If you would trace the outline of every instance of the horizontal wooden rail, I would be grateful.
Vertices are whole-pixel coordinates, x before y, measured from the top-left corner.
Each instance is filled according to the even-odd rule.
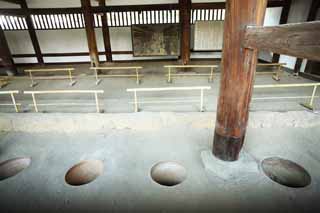
[[[168,69],[168,75],[167,73],[168,78],[167,81],[168,83],[172,83],[172,77],[175,76],[209,76],[209,82],[211,82],[213,81],[214,69],[220,67],[217,65],[166,65],[163,67]],[[174,68],[211,68],[211,70],[210,74],[176,74],[172,74],[171,69]]]
[[[200,90],[200,111],[203,112],[204,110],[204,90],[209,90],[212,88],[209,86],[196,86],[194,87],[173,87],[155,88],[132,88],[125,90],[128,92],[133,92],[134,94],[134,107],[135,105],[134,111],[136,112],[140,111],[139,110],[138,104],[143,102],[138,102],[138,99],[137,92],[145,92],[164,91],[183,91],[196,90]],[[184,100],[183,102],[185,102]],[[190,102],[189,100],[188,102]],[[164,103],[163,101],[162,103]]]
[[[257,66],[283,66],[287,65],[287,63],[258,63]]]
[[[38,107],[39,106],[67,106],[67,105],[71,106],[78,105],[82,106],[87,105],[93,105],[95,104],[81,103],[52,103],[38,104],[36,100],[35,95],[44,94],[76,94],[74,93],[83,94],[94,94],[96,109],[99,114],[100,110],[98,97],[98,94],[101,94],[105,92],[102,90],[49,90],[47,91],[24,91],[24,94],[31,94],[32,96],[33,101],[33,105],[35,109],[36,112],[39,112]]]
[[[72,73],[75,69],[73,68],[57,68],[55,69],[29,69],[25,70],[25,72],[29,72],[29,76],[30,76],[31,83],[30,87],[35,87],[38,83],[33,80],[35,79],[42,80],[47,78],[42,77],[38,78],[33,77],[32,73],[35,72],[68,72],[68,77],[70,81],[69,85],[72,86],[77,82],[73,80]]]
[[[320,86],[320,83],[305,83],[301,84],[280,84],[262,85],[254,85],[254,88],[260,89],[269,88],[286,88],[303,87],[313,87],[313,90],[310,101],[309,103],[301,103],[302,106],[307,108],[311,110],[313,110],[314,109],[313,104],[317,89],[318,86]]]
[[[320,61],[320,21],[313,22],[309,22],[293,24],[288,24],[276,26],[268,27],[252,26],[248,26],[246,30],[244,43],[244,47],[249,48],[267,51],[275,53],[288,55],[301,58],[305,58],[311,60]]]
[[[4,103],[5,104],[0,104],[0,106],[14,106],[15,111],[18,113],[19,111],[18,106],[22,106],[21,105],[20,103],[16,103],[16,102],[14,94],[19,94],[19,91],[17,90],[12,90],[8,91],[0,91],[0,95],[4,95],[9,94],[11,98],[12,102],[12,104]]]
[[[144,69],[143,68],[142,66],[129,66],[125,67],[92,67],[89,69],[94,70],[96,79],[96,85],[98,85],[101,81],[102,80],[98,78],[101,77],[135,77],[136,79],[136,83],[139,84],[140,84],[140,77],[143,77],[143,75],[140,75],[139,72],[140,69]],[[100,70],[131,70],[135,72],[135,74],[117,74],[99,75],[98,72]]]

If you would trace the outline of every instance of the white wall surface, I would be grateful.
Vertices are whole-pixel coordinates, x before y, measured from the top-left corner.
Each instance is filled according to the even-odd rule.
[[[29,34],[29,32],[25,30],[23,31],[5,31],[5,35],[8,43],[9,48],[12,54],[32,54],[34,53],[34,49]]]
[[[9,9],[16,8],[21,8],[20,5],[6,2],[2,1],[0,1],[0,8],[9,8],[7,9],[11,8]]]

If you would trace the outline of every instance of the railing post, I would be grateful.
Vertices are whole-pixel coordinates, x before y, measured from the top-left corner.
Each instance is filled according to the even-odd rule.
[[[313,107],[314,98],[316,93],[317,87],[315,84],[313,91],[309,105],[311,106],[309,107]]]
[[[213,80],[213,73],[214,69],[215,68],[211,67],[211,72],[209,80],[209,82],[212,82]]]
[[[72,70],[70,69],[68,69],[69,77],[70,82],[70,86],[73,86],[76,82],[77,81],[73,81],[72,74]]]
[[[172,83],[171,76],[171,67],[168,67],[168,83]]]
[[[30,87],[32,87],[36,86],[37,83],[36,82],[35,83],[32,75],[32,71],[30,69],[29,74],[31,80],[31,84]]]
[[[137,92],[138,91],[134,90],[134,100],[135,108],[135,112],[138,112],[138,103],[137,96]]]
[[[200,98],[200,112],[203,112],[204,111],[203,107],[204,97],[204,91],[205,90],[201,89]]]
[[[34,106],[36,112],[38,112],[38,109],[35,97],[35,95],[36,94],[32,93],[32,97]]]
[[[10,93],[13,104],[16,112],[18,113],[19,112],[16,102],[15,98],[13,93],[12,92]]]
[[[95,67],[94,72],[95,70],[96,84],[97,86],[101,81],[98,76],[98,71]]]
[[[136,68],[136,82],[138,86],[140,83],[139,79],[139,75],[138,68]]]
[[[98,96],[97,92],[94,92],[95,99],[96,105],[97,114],[98,113],[100,113],[99,103]]]

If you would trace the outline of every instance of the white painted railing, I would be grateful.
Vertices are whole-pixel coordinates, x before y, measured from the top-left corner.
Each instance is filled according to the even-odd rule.
[[[51,90],[49,91],[24,91],[24,94],[31,94],[32,96],[33,102],[32,106],[34,106],[36,112],[38,112],[38,106],[68,106],[66,105],[73,106],[82,106],[86,105],[89,106],[94,105],[96,106],[96,110],[99,114],[100,110],[100,108],[99,103],[98,94],[101,94],[105,92],[102,90]],[[87,103],[43,103],[39,104],[36,100],[36,95],[43,94],[76,94],[74,93],[83,94],[94,94],[95,104]]]
[[[254,88],[258,89],[275,88],[285,88],[302,87],[313,87],[313,91],[311,96],[310,101],[309,103],[301,103],[301,105],[307,108],[312,110],[314,109],[313,106],[315,95],[316,95],[317,87],[320,86],[320,83],[304,83],[302,84],[279,84],[261,85],[254,85]]]
[[[155,88],[133,88],[125,90],[128,92],[133,92],[134,94],[134,111],[137,112],[139,111],[139,103],[142,103],[138,101],[138,97],[137,93],[140,92],[152,92],[171,91],[179,91],[196,90],[200,90],[200,111],[203,112],[204,110],[204,90],[209,90],[212,88],[209,86],[198,86],[194,87],[173,87]],[[163,103],[166,101],[152,101],[152,103]],[[178,101],[181,102],[185,102],[183,101]],[[143,103],[147,103],[146,101]]]
[[[22,106],[21,105],[20,103],[16,103],[16,100],[14,94],[19,94],[19,91],[15,90],[10,90],[12,91],[0,91],[0,95],[10,95],[11,97],[12,103],[3,103],[5,104],[0,103],[0,106],[14,106],[15,111],[18,112],[19,112],[18,106]]]

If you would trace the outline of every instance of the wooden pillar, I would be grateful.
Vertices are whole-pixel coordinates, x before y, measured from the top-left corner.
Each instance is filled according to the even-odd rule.
[[[16,74],[16,68],[13,62],[12,56],[4,33],[0,25],[0,67],[5,67],[3,68],[7,70],[5,71],[13,72],[11,73]]]
[[[38,63],[43,64],[44,64],[44,62],[41,50],[37,37],[36,33],[31,16],[30,16],[28,7],[26,1],[27,0],[21,0],[20,4],[22,9],[25,11],[26,11],[26,17],[25,15],[26,22],[28,29],[28,30],[32,43],[37,59]]]
[[[283,8],[282,10],[279,24],[286,24],[288,20],[289,12],[290,12],[291,4],[292,0],[284,0],[283,4]],[[273,55],[272,62],[274,63],[278,63],[280,58],[280,55],[275,53]]]
[[[244,141],[247,126],[249,105],[251,98],[257,61],[257,50],[243,48],[243,43],[245,30],[247,25],[262,26],[267,4],[267,0],[227,0],[226,5],[226,16],[224,26],[224,38],[221,80],[220,93],[218,102],[217,115],[213,145],[213,154],[220,159],[227,161],[233,161],[237,160]]]
[[[102,17],[101,15],[102,24],[102,28],[104,43],[106,59],[108,62],[112,62],[112,55],[110,39],[110,35],[109,30],[107,17],[106,13],[103,13]],[[106,0],[100,0],[99,2],[99,6],[103,6],[104,7],[106,6],[105,1]]]
[[[81,3],[83,11],[84,16],[86,33],[87,37],[89,51],[91,63],[92,66],[98,67],[99,65],[99,57],[97,48],[95,32],[94,28],[94,24],[93,13],[92,13],[90,0],[81,0]]]
[[[191,4],[191,0],[179,0],[180,10],[181,33],[181,55],[182,63],[184,64],[188,64],[190,60],[190,24]]]

